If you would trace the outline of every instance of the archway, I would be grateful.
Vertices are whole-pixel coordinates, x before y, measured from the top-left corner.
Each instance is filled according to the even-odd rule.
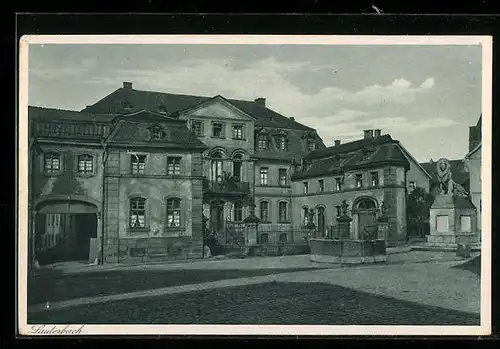
[[[77,200],[49,200],[38,203],[36,207],[37,212],[35,226],[35,251],[37,260],[42,264],[46,264],[63,261],[89,260],[90,242],[91,238],[97,238],[98,212],[97,206],[93,203]]]
[[[367,198],[362,198],[357,201],[356,208],[358,216],[358,237],[361,239],[375,239],[377,234],[377,207],[376,202],[374,199],[366,197]]]

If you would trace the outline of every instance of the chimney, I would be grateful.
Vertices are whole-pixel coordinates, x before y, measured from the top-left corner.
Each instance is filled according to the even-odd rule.
[[[132,89],[132,82],[123,82],[123,88],[126,89]]]
[[[295,121],[295,118],[294,117],[290,117],[291,122],[292,121]]]
[[[341,144],[341,140],[334,140],[334,146],[339,146]]]
[[[261,97],[262,98],[258,98],[254,100],[255,103],[261,106],[265,107],[266,105],[266,99]]]
[[[373,130],[364,130],[364,139],[368,139],[373,138]]]
[[[381,130],[379,129],[375,129],[374,132],[374,137],[377,138],[381,136]]]

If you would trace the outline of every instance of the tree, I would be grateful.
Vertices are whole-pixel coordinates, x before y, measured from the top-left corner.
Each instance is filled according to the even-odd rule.
[[[420,187],[416,187],[408,196],[407,201],[407,218],[409,235],[416,235],[420,237],[427,236],[429,224],[429,218],[430,208],[434,200],[433,196]]]

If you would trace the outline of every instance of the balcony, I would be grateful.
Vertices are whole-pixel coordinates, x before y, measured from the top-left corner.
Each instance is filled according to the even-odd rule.
[[[203,184],[203,193],[208,196],[231,196],[235,197],[248,195],[250,192],[250,186],[248,182],[228,181],[211,181],[204,177]]]

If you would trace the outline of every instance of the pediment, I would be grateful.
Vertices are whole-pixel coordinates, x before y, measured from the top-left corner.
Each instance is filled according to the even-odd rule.
[[[222,97],[216,97],[212,99],[192,108],[181,113],[181,118],[193,116],[213,118],[224,119],[238,120],[247,121],[256,121],[253,117],[242,110],[233,105]]]

